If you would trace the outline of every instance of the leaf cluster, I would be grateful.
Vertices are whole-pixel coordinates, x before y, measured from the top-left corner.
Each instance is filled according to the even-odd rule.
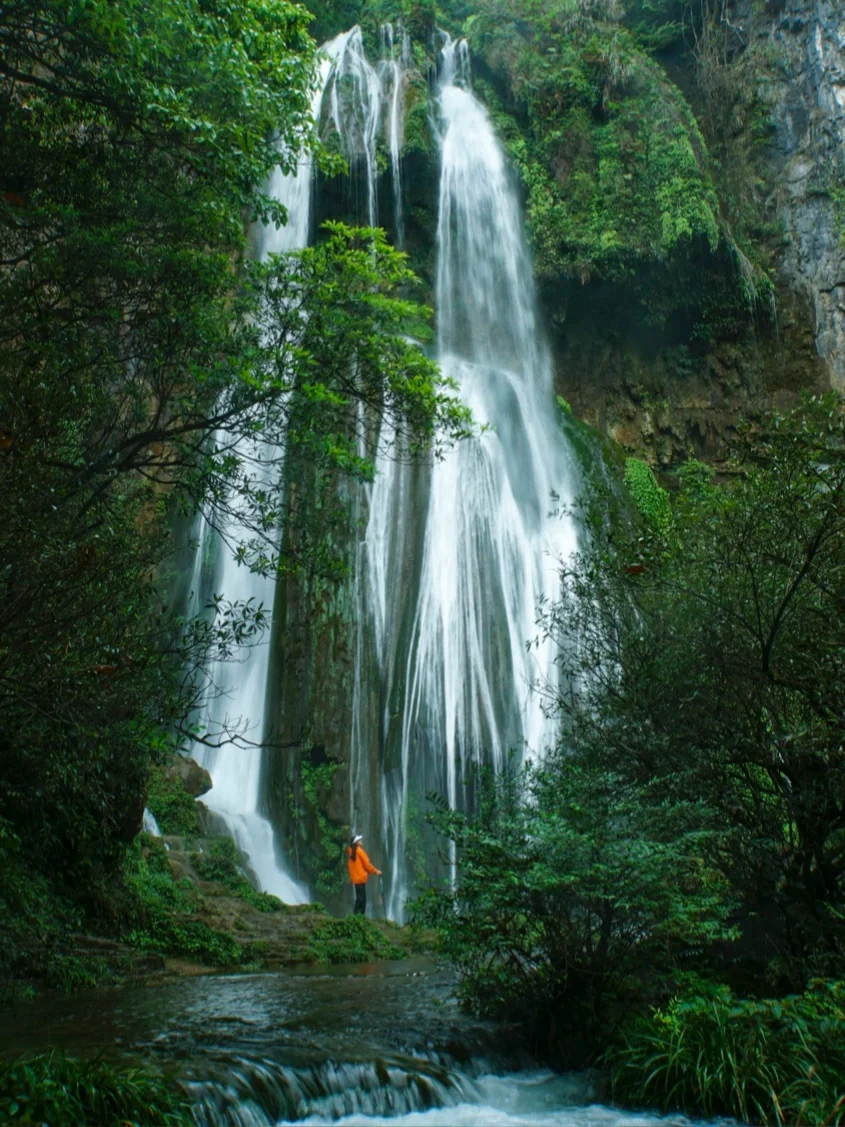
[[[809,399],[800,409],[741,429],[728,479],[716,484],[707,468],[691,462],[682,472],[669,519],[656,523],[647,514],[632,526],[589,517],[593,536],[589,548],[564,571],[564,598],[545,616],[546,628],[561,644],[561,681],[551,691],[573,747],[590,762],[617,771],[627,783],[648,784],[649,801],[698,801],[706,827],[717,833],[703,853],[730,882],[748,920],[760,917],[765,940],[743,950],[763,963],[777,954],[773,972],[800,987],[811,973],[835,973],[842,956],[841,906],[845,887],[845,715],[842,710],[845,627],[842,596],[845,562],[845,431],[839,401]]]
[[[375,960],[405,959],[408,952],[394,943],[377,927],[364,917],[351,916],[344,919],[331,920],[315,927],[302,953],[303,961],[335,964],[371,962]]]
[[[727,932],[722,922],[727,912],[724,881],[703,859],[696,807],[667,803],[651,810],[637,787],[610,773],[588,770],[561,754],[512,776],[482,779],[482,800],[476,816],[460,815],[442,806],[430,820],[454,844],[459,865],[455,884],[446,890],[432,889],[414,905],[415,919],[440,931],[442,951],[461,973],[459,996],[474,1013],[523,1023],[531,1049],[571,1064],[586,1063],[630,1008],[660,995],[687,953]]]

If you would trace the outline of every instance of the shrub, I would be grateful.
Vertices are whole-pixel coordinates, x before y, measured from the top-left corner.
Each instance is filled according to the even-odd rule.
[[[245,956],[244,947],[230,936],[216,930],[195,916],[202,902],[190,879],[175,880],[169,868],[163,842],[143,835],[127,854],[125,880],[132,902],[129,910],[130,928],[125,941],[141,950],[165,956],[187,956],[211,965],[231,965],[241,963]]]
[[[245,956],[244,947],[231,937],[216,930],[201,920],[184,917],[161,916],[154,920],[148,928],[133,930],[127,937],[127,942],[140,950],[164,956],[182,956],[195,958],[205,964],[220,966],[236,965],[244,961]]]
[[[552,753],[543,764],[510,776],[480,775],[480,806],[472,817],[449,811],[443,803],[430,819],[456,846],[461,861],[456,883],[431,890],[411,907],[416,921],[439,930],[442,951],[461,975],[457,993],[464,1007],[482,1017],[523,1023],[530,1050],[568,1068],[591,1063],[630,1006],[662,998],[674,979],[678,962],[714,938],[728,936],[724,882],[699,857],[704,832],[696,829],[697,810],[667,803],[656,813],[643,807],[643,788],[624,785],[617,776],[583,768],[572,759]]]
[[[691,992],[674,998],[666,1007],[633,1021],[606,1057],[612,1073],[614,1095],[620,1102],[713,1117],[723,1115],[773,1127],[812,1127],[845,1124],[845,983],[816,979],[804,994],[776,1000],[747,1000],[735,998],[727,987],[708,985],[694,978]]]
[[[187,1102],[167,1081],[142,1069],[111,1065],[101,1060],[79,1060],[55,1051],[49,1053],[23,1056],[9,1062],[0,1062],[0,1118],[4,1123],[74,1125],[81,1127],[107,1124],[112,1127],[190,1127],[194,1122]]]
[[[667,492],[657,482],[653,472],[647,464],[636,458],[626,458],[624,480],[640,514],[652,530],[657,533],[666,533],[671,520],[671,509]]]

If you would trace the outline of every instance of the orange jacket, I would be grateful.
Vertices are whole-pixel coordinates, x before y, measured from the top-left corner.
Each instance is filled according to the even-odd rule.
[[[381,874],[379,870],[372,865],[367,854],[359,843],[357,847],[357,855],[353,861],[351,847],[347,847],[347,865],[350,878],[353,885],[366,884],[369,874]]]

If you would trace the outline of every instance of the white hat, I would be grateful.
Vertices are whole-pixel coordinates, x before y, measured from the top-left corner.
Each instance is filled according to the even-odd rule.
[[[359,834],[352,837],[352,846],[363,840],[362,834]]]

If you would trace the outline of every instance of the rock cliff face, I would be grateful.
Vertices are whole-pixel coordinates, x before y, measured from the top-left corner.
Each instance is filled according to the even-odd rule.
[[[702,60],[697,49],[664,59],[667,68],[691,100],[720,169],[716,177],[726,227],[748,251],[751,242],[774,285],[774,318],[754,316],[742,331],[717,321],[708,339],[670,325],[649,328],[638,315],[624,286],[569,286],[564,292],[545,294],[549,317],[555,328],[559,388],[577,414],[658,467],[668,468],[690,453],[716,461],[723,457],[737,420],[794,403],[799,391],[845,390],[845,6],[837,0],[737,0],[717,22],[722,35],[719,57]],[[722,107],[708,105],[702,84],[712,96],[724,98]],[[720,76],[700,74],[709,63],[724,70]]]
[[[842,239],[845,223],[845,13],[841,0],[770,0],[762,11],[746,2],[738,10],[739,21],[745,25],[751,45],[761,48],[772,64],[761,78],[761,95],[770,108],[773,128],[770,152],[770,176],[777,215],[788,235],[780,267],[790,283],[807,297],[813,310],[815,346],[834,387],[845,392],[845,250]]]

